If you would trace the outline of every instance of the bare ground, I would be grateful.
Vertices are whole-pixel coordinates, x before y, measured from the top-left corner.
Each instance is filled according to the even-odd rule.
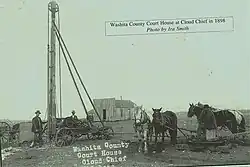
[[[150,145],[148,154],[139,153],[137,152],[138,144],[134,138],[132,134],[118,134],[108,142],[111,143],[118,143],[122,141],[130,142],[129,149],[122,149],[122,156],[127,156],[126,161],[119,163],[112,163],[117,167],[121,166],[125,167],[136,166],[141,166],[145,167],[154,166],[156,167],[174,165],[174,166],[201,165],[229,164],[250,163],[250,147],[244,146],[246,147],[240,146],[236,147],[229,150],[229,153],[223,153],[213,152],[206,150],[202,152],[192,152],[188,150],[179,151],[169,145],[169,141],[166,141],[163,146],[159,144],[156,148],[152,142]],[[24,167],[22,166],[31,167],[58,167],[56,166],[65,167],[82,166],[81,161],[73,151],[73,146],[87,146],[95,144],[96,145],[103,145],[106,140],[94,140],[89,141],[85,140],[86,141],[79,141],[72,146],[60,148],[51,146],[45,146],[41,149],[27,148],[10,156],[4,160],[4,167]],[[131,132],[132,122],[117,122],[111,124],[116,132],[120,131],[127,132]],[[106,166],[111,164],[103,162],[102,167]]]

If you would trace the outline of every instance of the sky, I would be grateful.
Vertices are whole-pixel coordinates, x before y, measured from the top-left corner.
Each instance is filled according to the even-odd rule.
[[[107,0],[103,1],[93,0],[59,0],[58,3],[60,7],[60,24],[62,36],[74,60],[88,91],[92,98],[103,98],[112,97],[132,100],[137,104],[149,109],[162,107],[175,112],[188,110],[189,103],[203,102],[219,108],[228,108],[243,109],[250,108],[250,57],[248,44],[250,35],[250,25],[249,0],[211,0],[207,1],[193,0],[171,1],[159,0],[155,1],[129,0],[123,1]],[[14,120],[31,119],[38,108],[42,111],[42,118],[45,118],[47,90],[47,33],[48,1],[30,0],[0,0],[0,51],[1,57],[0,66],[1,84],[0,88],[1,96],[0,115],[1,119],[10,119]],[[218,33],[173,34],[129,36],[105,36],[105,21],[126,20],[140,20],[186,18],[208,17],[212,16],[234,16],[234,31]],[[83,108],[65,63],[63,61],[62,78],[63,116],[68,116],[73,108],[79,117],[86,117]],[[87,102],[88,110],[92,106]],[[81,91],[85,97],[85,93]]]

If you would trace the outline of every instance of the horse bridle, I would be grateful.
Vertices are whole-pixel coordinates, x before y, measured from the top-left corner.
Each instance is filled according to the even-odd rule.
[[[192,106],[191,111],[192,116],[196,115],[195,107],[196,108],[197,107],[201,108],[200,107],[193,104],[192,104],[191,108]]]
[[[146,111],[142,110],[140,114],[140,119],[136,119],[136,116],[135,119],[134,126],[135,128],[139,126],[141,127],[143,124],[148,123],[148,119],[146,118],[142,123],[142,118],[144,113],[145,114],[144,112]],[[139,122],[138,123],[135,121],[139,120]]]
[[[142,112],[140,112],[140,118],[141,119],[137,119],[135,116],[135,125],[139,125],[143,122],[141,121],[142,119]],[[136,121],[138,120],[139,122],[138,124]]]

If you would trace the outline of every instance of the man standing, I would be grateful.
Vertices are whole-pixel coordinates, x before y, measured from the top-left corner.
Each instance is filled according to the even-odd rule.
[[[73,110],[72,113],[71,117],[75,120],[78,120],[77,116],[75,114],[75,110]]]
[[[197,138],[200,140],[205,140],[205,136],[206,130],[204,126],[204,120],[203,122],[204,112],[204,105],[199,102],[198,101],[197,107],[199,107],[201,111],[200,115],[198,116],[197,117],[198,124],[197,133]]]
[[[37,145],[38,143],[41,148],[42,144],[42,129],[43,131],[42,125],[42,121],[40,117],[38,116],[42,113],[38,110],[34,113],[36,114],[35,116],[32,120],[32,131],[34,134],[34,142],[33,146]]]
[[[204,105],[203,111],[202,112],[200,116],[200,122],[202,125],[202,130],[205,134],[206,138],[206,140],[212,140],[216,138],[217,136],[217,125],[215,117],[213,112],[209,106],[210,105]]]

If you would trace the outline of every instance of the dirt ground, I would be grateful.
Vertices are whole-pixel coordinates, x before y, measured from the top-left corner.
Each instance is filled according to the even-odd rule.
[[[163,144],[156,146],[152,143],[150,145],[148,154],[138,153],[137,148],[138,148],[138,144],[132,134],[125,134],[127,132],[133,132],[132,126],[132,122],[117,122],[111,124],[113,128],[116,132],[124,131],[124,134],[116,134],[111,140],[90,140],[78,141],[71,146],[67,147],[60,148],[46,145],[39,149],[33,148],[22,148],[22,151],[16,152],[15,154],[11,155],[4,160],[4,167],[20,167],[24,166],[29,167],[58,167],[56,166],[65,167],[83,167],[82,162],[83,158],[78,158],[76,153],[73,151],[73,147],[77,146],[81,148],[81,147],[93,145],[100,145],[103,150],[105,142],[112,143],[119,143],[123,142],[129,144],[128,148],[121,148],[121,153],[120,157],[126,156],[126,161],[120,162],[107,163],[105,160],[106,156],[102,157],[104,162],[100,165],[92,165],[99,167],[105,167],[112,166],[112,163],[116,167],[128,167],[133,166],[144,167],[173,166],[202,165],[236,164],[243,163],[250,163],[250,147],[244,146],[238,146],[231,149],[226,153],[222,153],[214,152],[207,150],[200,152],[192,152],[188,150],[178,150],[174,147],[170,146],[168,140]],[[101,151],[96,151],[100,156]]]

